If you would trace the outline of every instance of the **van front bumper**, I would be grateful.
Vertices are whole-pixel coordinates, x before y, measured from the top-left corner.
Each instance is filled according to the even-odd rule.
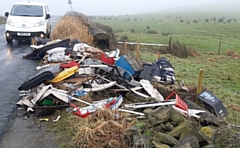
[[[43,32],[20,32],[10,31],[6,31],[5,34],[6,38],[15,39],[30,39],[30,38],[35,36],[43,38],[47,37],[45,36],[47,35]]]

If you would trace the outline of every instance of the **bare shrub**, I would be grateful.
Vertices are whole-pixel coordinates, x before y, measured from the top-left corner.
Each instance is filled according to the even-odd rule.
[[[123,30],[119,30],[116,32],[123,32]]]
[[[187,58],[188,56],[197,57],[195,56],[199,56],[202,54],[193,49],[186,46],[187,45],[181,44],[178,42],[175,43],[174,42],[170,50],[168,49],[169,48],[165,49],[159,51],[163,54],[170,54],[177,57],[182,58]]]
[[[163,31],[162,36],[168,36],[172,34],[170,33],[164,33]]]
[[[230,18],[232,19],[228,19],[227,22],[230,23],[232,23],[230,22],[234,19]]]
[[[157,34],[157,31],[153,30],[150,30],[146,33],[149,34]]]
[[[226,17],[222,17],[218,19],[218,22],[224,22],[225,18]]]
[[[197,23],[198,23],[198,20],[195,20],[192,22]]]
[[[132,27],[130,31],[131,33],[135,33],[135,31]]]
[[[121,42],[122,41],[126,41],[125,40],[127,41],[128,40],[128,36],[126,35],[124,35],[120,37]]]

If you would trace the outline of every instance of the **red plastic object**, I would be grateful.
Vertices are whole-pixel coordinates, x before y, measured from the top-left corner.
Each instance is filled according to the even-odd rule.
[[[110,65],[114,65],[114,58],[112,57],[107,57],[104,53],[103,55],[102,53],[101,58],[100,60],[105,63]]]
[[[176,99],[176,104],[175,105],[176,107],[186,111],[188,110],[188,106],[178,95],[174,90],[165,100],[166,100],[170,99],[171,96],[175,94],[176,96],[175,95]]]
[[[78,107],[73,104],[71,104],[71,107],[75,108],[77,111],[75,112],[71,112],[74,114],[82,118],[85,118],[91,114],[87,111],[87,113],[83,114],[82,115],[81,111],[77,108]]]
[[[116,99],[113,99],[113,100],[105,105],[104,108],[109,108],[113,105],[116,104]]]
[[[76,66],[80,67],[80,66],[77,62],[73,60],[74,61],[68,62],[70,63],[65,63],[60,65],[60,68],[70,68]]]

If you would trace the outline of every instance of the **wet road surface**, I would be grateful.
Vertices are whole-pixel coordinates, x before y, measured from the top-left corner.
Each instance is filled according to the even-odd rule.
[[[0,121],[1,119],[0,126],[0,136],[2,136],[9,126],[10,119],[12,114],[16,108],[16,103],[19,99],[18,87],[32,75],[34,74],[36,66],[38,61],[27,60],[22,58],[22,55],[26,54],[30,52],[31,52],[30,44],[26,42],[21,43],[23,44],[17,44],[19,43],[15,42],[14,41],[12,45],[8,45],[5,40],[5,39],[4,35],[3,37],[5,25],[0,25],[0,66],[1,64],[0,71]]]
[[[30,77],[34,74],[36,73],[35,68],[37,65],[39,61],[38,61],[23,59],[22,56],[26,54],[31,52],[30,43],[28,42],[24,42],[20,44],[17,43],[19,42],[14,41],[12,45],[8,45],[5,40],[5,37],[3,36],[5,28],[5,25],[0,25],[0,121],[0,140],[2,136],[6,131],[10,125],[11,118],[13,118],[13,114],[14,112],[17,108],[16,103],[19,99],[19,96],[18,87],[26,81]],[[53,26],[59,18],[55,18],[54,21],[52,18],[52,28],[54,27]]]

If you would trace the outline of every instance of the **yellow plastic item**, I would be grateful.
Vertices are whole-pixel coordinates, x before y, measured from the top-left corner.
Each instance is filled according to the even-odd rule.
[[[59,82],[71,76],[77,72],[78,72],[78,68],[79,67],[75,66],[73,67],[72,67],[68,69],[66,69],[58,74],[55,78],[47,82],[55,83]]]
[[[50,120],[47,118],[43,118],[38,120],[41,122],[44,121],[48,122]]]

